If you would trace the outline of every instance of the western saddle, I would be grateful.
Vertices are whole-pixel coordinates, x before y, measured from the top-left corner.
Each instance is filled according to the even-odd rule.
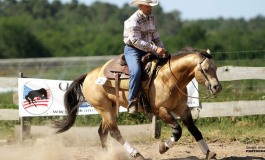
[[[106,78],[111,79],[115,79],[115,85],[116,103],[116,111],[117,117],[119,114],[119,105],[120,107],[119,100],[119,80],[122,79],[129,79],[130,77],[129,69],[127,64],[125,58],[124,54],[121,54],[111,62],[108,64],[104,70],[104,74]],[[150,70],[151,70],[151,61],[157,58],[154,54],[150,53],[147,53],[146,55],[142,57],[141,62],[142,69],[144,69],[144,71],[142,75],[142,81],[144,81],[148,79],[151,75],[149,74],[151,74]],[[142,108],[146,111],[148,110],[144,107]],[[147,109],[150,110],[150,109],[151,108]],[[141,95],[143,94],[142,92]]]

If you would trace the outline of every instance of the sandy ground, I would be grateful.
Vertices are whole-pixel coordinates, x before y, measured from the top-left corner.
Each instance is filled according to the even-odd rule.
[[[102,149],[97,132],[97,127],[77,128],[76,127],[65,133],[58,135],[54,135],[54,130],[50,127],[37,127],[35,126],[31,128],[31,139],[21,142],[17,141],[2,143],[0,143],[0,160],[133,160],[126,152],[121,145],[120,145],[110,137],[108,139],[108,149]],[[125,139],[129,142],[147,159],[152,160],[196,160],[205,158],[201,152],[197,144],[192,140],[186,143],[178,143],[171,149],[163,155],[159,154],[158,147],[161,140],[155,140],[150,137],[151,134],[150,125],[138,125],[136,126],[120,126],[121,133]],[[264,159],[265,156],[265,144],[256,144],[246,145],[238,142],[228,143],[222,143],[219,142],[215,143],[210,143],[209,146],[211,150],[217,153],[217,159],[234,160],[259,160]],[[264,152],[256,152],[252,153],[246,152],[246,149],[253,149],[251,148],[262,149]]]

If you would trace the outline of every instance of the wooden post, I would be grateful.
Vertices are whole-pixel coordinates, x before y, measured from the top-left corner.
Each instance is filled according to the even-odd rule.
[[[22,117],[20,118],[21,132],[21,141],[26,140],[24,139],[29,139],[30,137],[31,126],[30,123],[30,118],[28,117]]]
[[[156,116],[154,115],[153,114],[152,121],[152,138],[158,139],[159,137],[160,139],[161,133],[161,123],[159,122],[158,121]]]
[[[20,117],[21,134],[21,141],[23,141],[25,139],[30,138],[30,132],[31,128],[30,121],[30,117]],[[21,72],[19,72],[19,78],[23,78],[23,73]]]
[[[24,130],[25,126],[24,123],[25,125],[24,121],[24,117],[20,117],[20,122],[21,132],[20,133],[21,141],[25,140],[24,139],[24,132],[25,134]]]

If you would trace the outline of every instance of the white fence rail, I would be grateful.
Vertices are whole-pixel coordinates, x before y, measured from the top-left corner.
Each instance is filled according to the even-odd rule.
[[[265,114],[265,100],[260,100],[258,101],[239,101],[223,102],[219,102],[201,103],[201,107],[199,108],[192,108],[192,114],[194,119],[200,118],[213,117],[237,116],[254,115],[261,115]],[[19,120],[19,114],[17,109],[0,109],[0,120]]]
[[[6,120],[4,121],[13,120],[19,120],[19,113],[18,109],[0,109],[0,120]]]
[[[250,115],[265,114],[265,101],[261,100],[259,101],[241,101],[225,102],[203,103],[201,104],[201,108],[197,108],[193,109],[194,116],[198,114],[196,117],[208,117],[231,116],[239,116]],[[228,66],[218,67],[217,74],[220,81],[231,81],[235,80],[256,79],[265,80],[265,67],[244,67]],[[10,90],[14,90],[17,86],[17,78],[13,77],[0,77],[0,91],[5,89],[9,91]],[[16,120],[19,118],[16,110],[11,109],[10,111],[5,109],[6,110],[0,109],[0,120]]]
[[[239,101],[221,102],[203,103],[201,104],[201,108],[193,108],[192,110],[193,118],[213,117],[233,116],[237,116],[254,115],[261,115],[265,114],[265,100],[261,100],[257,101]]]
[[[256,79],[265,80],[265,67],[246,67],[228,66],[222,66],[224,67],[219,67],[217,70],[217,74],[220,81],[232,81],[237,80]],[[17,88],[17,78],[15,77],[0,77],[0,92],[5,89],[8,90],[14,89]]]
[[[258,79],[265,80],[265,67],[245,67],[227,66],[222,66],[224,67],[219,67],[217,71],[218,79],[221,81],[228,81],[239,80],[254,79]]]
[[[261,100],[257,101],[240,101],[222,102],[202,103],[200,108],[193,108],[192,113],[194,118],[209,117],[235,116],[254,115],[261,115],[265,114],[265,100]],[[220,81],[232,81],[236,80],[255,79],[265,80],[265,67],[243,67],[226,66],[222,67],[218,67],[217,74]],[[0,120],[19,120],[18,110],[8,109],[0,109]],[[11,87],[17,86],[17,78],[13,78],[9,77],[10,78],[0,78],[0,87]],[[157,125],[153,125],[153,129],[155,130],[153,137],[157,137],[155,135],[160,133],[155,133],[160,130],[155,126]],[[22,133],[23,136],[23,130]],[[155,119],[157,118],[152,118]]]

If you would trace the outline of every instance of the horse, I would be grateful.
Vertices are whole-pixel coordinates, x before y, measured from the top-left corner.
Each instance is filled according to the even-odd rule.
[[[178,52],[178,54],[174,55],[157,70],[156,74],[151,81],[149,90],[143,92],[149,95],[149,101],[153,114],[159,118],[172,128],[172,137],[167,140],[160,143],[159,146],[159,151],[161,155],[169,149],[173,147],[175,143],[179,140],[182,134],[182,128],[174,117],[174,115],[179,116],[184,125],[193,136],[197,142],[204,155],[206,155],[206,159],[215,159],[216,153],[209,150],[208,146],[199,130],[195,125],[193,121],[190,108],[187,105],[187,99],[188,99],[186,86],[194,77],[198,82],[198,83],[203,85],[209,90],[212,95],[216,95],[221,91],[222,87],[217,77],[216,72],[217,68],[211,54],[207,53],[207,50],[199,49],[188,47]],[[102,120],[98,130],[99,137],[103,148],[107,148],[107,138],[109,133],[111,137],[118,141],[133,158],[137,160],[141,160],[145,159],[140,152],[135,149],[132,145],[123,138],[118,128],[116,118],[116,110],[115,105],[116,103],[115,88],[103,85],[99,85],[95,83],[98,77],[102,67],[98,67],[74,80],[67,90],[64,96],[64,103],[67,114],[66,119],[59,121],[56,125],[58,134],[66,131],[72,127],[75,121],[78,109],[84,98],[91,104],[102,117]],[[128,90],[119,90],[119,102],[121,106],[128,106]]]
[[[37,101],[33,98],[48,99],[47,91],[43,88],[42,88],[38,90],[33,90],[28,93],[25,98],[28,102],[29,105],[31,102],[36,106],[34,107],[37,107],[34,102],[35,102]]]

